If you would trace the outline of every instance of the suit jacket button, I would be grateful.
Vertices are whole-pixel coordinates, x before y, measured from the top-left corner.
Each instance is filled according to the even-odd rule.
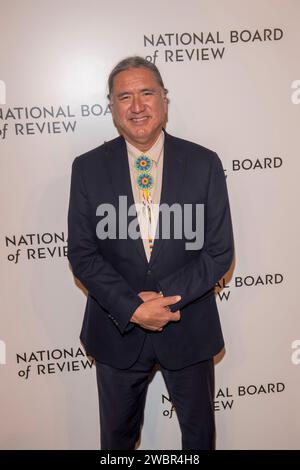
[[[152,271],[150,270],[148,270],[147,273],[148,276],[152,274]]]

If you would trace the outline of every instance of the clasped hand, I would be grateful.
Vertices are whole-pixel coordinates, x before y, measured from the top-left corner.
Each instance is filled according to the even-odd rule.
[[[153,331],[161,331],[165,325],[171,321],[176,321],[180,320],[180,311],[170,312],[170,306],[180,301],[181,296],[174,296],[164,297],[159,293],[152,291],[143,291],[138,294],[143,301],[143,302],[135,311],[131,319],[131,322],[136,323],[146,329]]]

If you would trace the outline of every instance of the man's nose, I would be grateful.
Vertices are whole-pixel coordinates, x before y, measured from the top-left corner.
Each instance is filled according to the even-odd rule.
[[[137,113],[139,113],[143,111],[144,109],[144,104],[142,98],[139,96],[134,96],[131,103],[131,108],[132,112]]]

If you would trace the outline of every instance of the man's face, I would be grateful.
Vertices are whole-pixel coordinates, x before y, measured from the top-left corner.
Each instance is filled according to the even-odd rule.
[[[166,119],[167,107],[167,99],[163,90],[156,80],[155,76],[151,70],[144,68],[131,68],[116,75],[113,80],[113,89],[111,95],[110,106],[114,122],[118,130],[124,137],[127,141],[142,151],[147,151],[154,144],[160,133]]]

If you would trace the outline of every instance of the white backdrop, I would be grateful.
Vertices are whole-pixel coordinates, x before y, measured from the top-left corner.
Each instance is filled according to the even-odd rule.
[[[78,339],[86,296],[75,286],[66,257],[66,226],[71,164],[75,157],[117,135],[107,108],[106,76],[117,61],[129,55],[138,54],[155,61],[161,71],[170,99],[168,130],[171,134],[197,142],[218,152],[227,175],[235,234],[236,262],[234,271],[221,282],[217,293],[227,352],[216,363],[217,449],[298,449],[300,440],[300,326],[297,291],[299,252],[299,124],[300,108],[299,31],[300,5],[297,0],[228,0],[223,2],[215,0],[152,0],[147,7],[139,1],[65,0],[1,0],[0,39],[1,261],[0,385],[0,448],[5,449],[97,449],[99,440],[98,409],[94,366],[90,366]],[[178,425],[159,371],[149,389],[140,449],[180,449]]]

